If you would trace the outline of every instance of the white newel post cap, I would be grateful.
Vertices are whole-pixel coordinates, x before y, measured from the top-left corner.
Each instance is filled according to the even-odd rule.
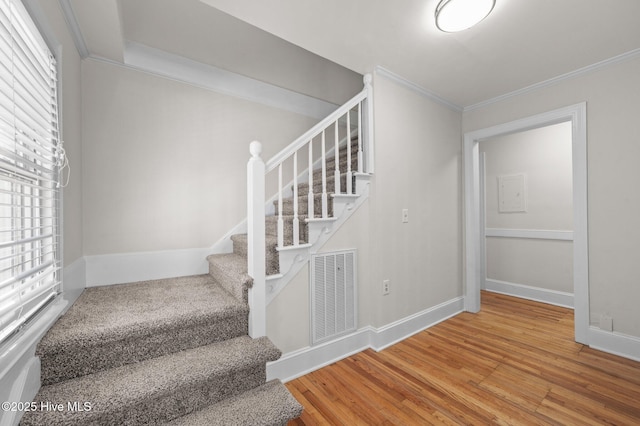
[[[262,145],[259,141],[254,141],[250,143],[250,152],[253,158],[254,157],[260,157],[261,151],[262,153]]]
[[[372,84],[372,74],[368,73],[363,76],[363,81],[365,86],[368,86]]]

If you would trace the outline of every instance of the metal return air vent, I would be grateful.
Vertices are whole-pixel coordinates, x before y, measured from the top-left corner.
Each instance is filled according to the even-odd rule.
[[[311,291],[311,320],[312,346],[356,330],[357,325],[356,298],[356,250],[344,251],[312,255],[310,271]]]

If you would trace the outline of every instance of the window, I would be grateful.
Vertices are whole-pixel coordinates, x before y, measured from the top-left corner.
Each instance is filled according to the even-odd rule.
[[[34,315],[61,292],[60,197],[59,170],[64,154],[58,135],[56,64],[54,58],[25,9],[20,0],[0,0],[0,343],[15,333]]]

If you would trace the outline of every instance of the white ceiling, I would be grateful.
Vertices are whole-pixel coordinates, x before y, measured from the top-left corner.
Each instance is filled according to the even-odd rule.
[[[141,0],[89,0],[96,3],[120,1],[120,16],[126,25],[120,24],[121,38],[154,46],[198,60],[229,62],[246,61],[246,53],[234,58],[234,40],[256,43],[260,33],[238,25],[222,25],[230,22],[227,14],[361,74],[372,71],[377,66],[381,66],[458,106],[468,106],[640,49],[640,0],[498,0],[490,16],[474,28],[458,33],[442,33],[435,28],[433,13],[438,0],[220,0],[177,0],[147,1],[148,13],[140,13]],[[73,0],[83,33],[88,40],[110,40],[95,34],[100,16],[79,5],[87,0]],[[219,20],[208,25],[203,20],[204,3],[216,8],[214,15]],[[189,22],[190,18],[199,25],[172,27],[171,22]],[[255,55],[264,55],[267,50],[256,48]],[[98,47],[113,56],[108,47]],[[113,8],[108,8],[110,18],[114,17]],[[119,38],[112,35],[114,44]],[[88,49],[95,53],[94,45]]]

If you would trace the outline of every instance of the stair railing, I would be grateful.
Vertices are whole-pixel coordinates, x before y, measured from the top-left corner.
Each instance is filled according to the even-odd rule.
[[[285,248],[283,208],[283,190],[289,185],[283,185],[283,165],[287,160],[292,159],[293,192],[292,247],[300,246],[300,223],[298,186],[306,173],[308,186],[307,203],[307,220],[316,218],[329,219],[329,194],[353,194],[353,177],[358,173],[373,173],[373,128],[372,77],[368,73],[364,78],[364,89],[265,163],[261,160],[262,144],[256,140],[250,144],[251,157],[247,166],[247,192],[248,274],[253,280],[253,284],[249,291],[249,335],[254,338],[266,335],[266,296],[265,203],[265,175],[278,169],[277,208],[277,245],[279,250]],[[316,195],[313,191],[314,185],[314,167],[319,161],[321,170],[321,189],[319,210],[316,215]],[[346,144],[346,184],[344,193],[341,188],[340,147]],[[327,156],[331,154],[332,149],[335,159],[333,188],[328,188],[327,179]],[[298,166],[300,154],[308,158],[308,171],[299,174]],[[326,146],[327,132],[333,127],[333,148],[328,151]],[[314,139],[319,139],[320,147],[320,158],[314,162]],[[357,134],[357,152],[352,154],[352,141]],[[342,122],[346,128],[346,135],[340,140],[340,126]],[[355,154],[357,161],[358,171],[352,170],[352,158]],[[355,124],[351,116],[356,111]],[[356,130],[351,129],[353,124]]]

